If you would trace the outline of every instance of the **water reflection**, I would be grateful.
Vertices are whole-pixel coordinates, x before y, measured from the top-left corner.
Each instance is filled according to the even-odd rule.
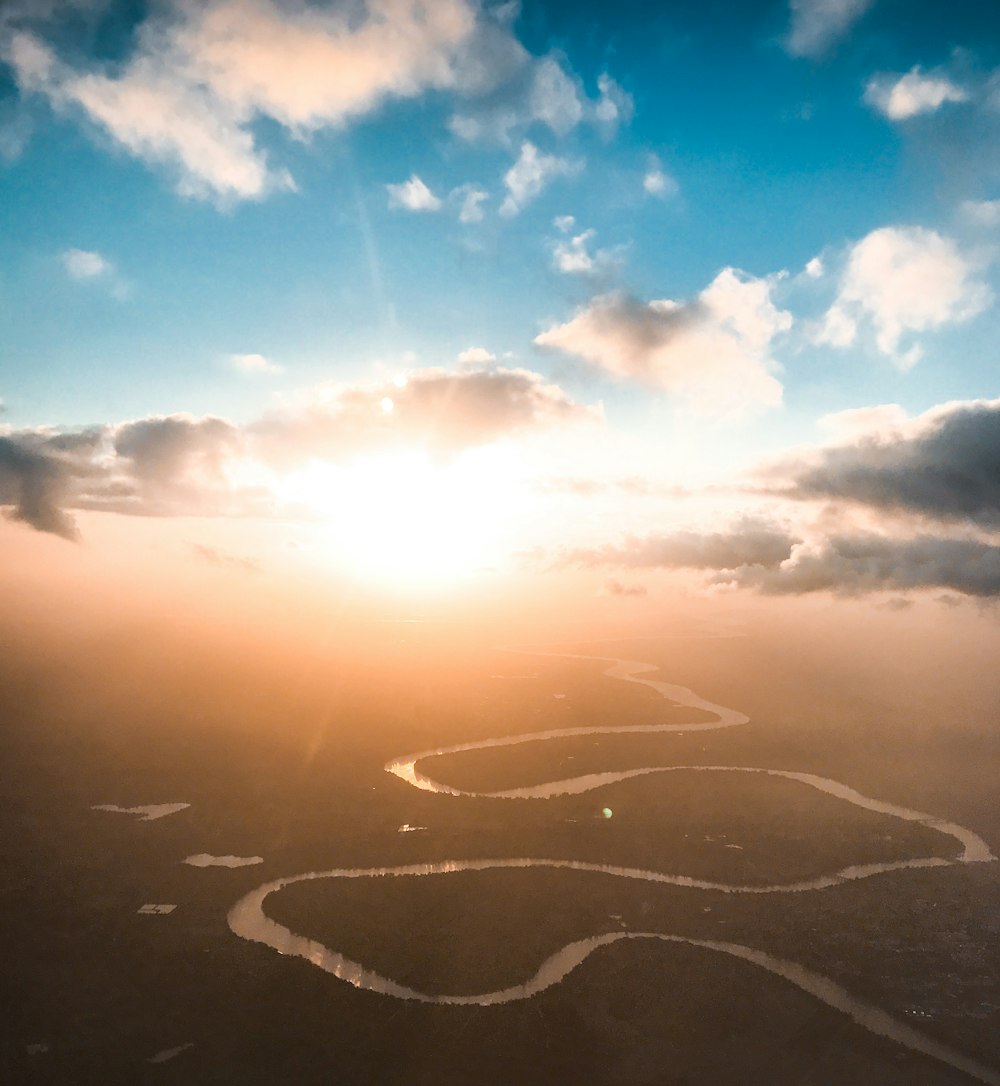
[[[181,802],[128,807],[124,807],[113,804],[102,804],[92,805],[91,809],[140,816],[139,821],[151,821],[171,815],[189,807],[188,803]]]
[[[680,880],[654,873],[572,861],[503,859],[497,860],[459,861],[364,869],[347,869],[307,873],[271,881],[242,898],[228,914],[229,927],[240,937],[267,945],[284,955],[299,957],[355,987],[401,999],[433,1004],[490,1006],[529,998],[560,982],[596,950],[623,940],[646,939],[685,944],[738,958],[780,977],[842,1013],[867,1030],[951,1066],[984,1083],[1000,1086],[1000,1075],[940,1043],[929,1038],[876,1007],[857,998],[830,979],[801,965],[740,944],[691,938],[659,932],[611,932],[571,942],[546,959],[532,976],[519,984],[502,989],[470,995],[431,994],[412,989],[374,971],[319,942],[296,934],[264,914],[264,900],[271,894],[291,884],[315,879],[442,875],[462,871],[479,871],[496,868],[546,867],[599,872],[621,877],[673,882],[681,885],[710,886],[690,880]],[[919,861],[883,867],[928,866],[945,861]],[[748,888],[729,888],[734,892]]]
[[[232,855],[217,856],[205,853],[188,856],[183,862],[188,865],[203,868],[214,866],[233,868],[255,865],[263,863],[263,858],[259,856],[243,857]]]

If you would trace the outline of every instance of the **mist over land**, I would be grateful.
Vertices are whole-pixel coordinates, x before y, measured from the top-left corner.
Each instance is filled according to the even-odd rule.
[[[8,0],[0,4],[0,824],[0,1082],[80,1086],[143,1083],[769,1086],[948,1086],[1000,1083],[1000,680],[1000,622],[1000,8],[977,0],[625,0],[614,5],[560,0]]]
[[[962,847],[936,829],[864,810],[786,779],[722,773],[654,773],[551,800],[463,799],[414,789],[382,769],[403,753],[551,730],[569,736],[440,756],[417,764],[435,779],[471,793],[651,765],[755,766],[831,778],[875,799],[969,827],[995,849],[1000,841],[994,798],[997,633],[992,615],[925,602],[903,612],[858,604],[677,600],[605,621],[560,601],[485,599],[363,601],[343,587],[319,604],[282,585],[279,628],[267,592],[241,590],[239,611],[221,572],[206,581],[197,562],[158,566],[160,576],[113,611],[97,603],[121,571],[78,579],[73,552],[34,592],[31,622],[4,620],[5,929],[11,933],[5,1061],[16,1079],[141,1081],[152,1056],[189,1043],[162,1071],[177,1081],[274,1081],[289,1074],[310,1080],[440,1081],[442,1058],[466,1081],[664,1081],[744,1081],[795,1082],[819,1065],[830,1081],[967,1082],[966,1073],[879,1036],[773,974],[698,947],[698,940],[731,944],[793,962],[977,1066],[997,1066],[996,864],[955,864]],[[559,948],[598,936],[655,931],[693,943],[614,942],[536,995],[501,1006],[438,1007],[359,990],[299,959],[235,937],[226,920],[238,900],[267,882],[319,871],[444,865],[474,870],[422,878],[322,879],[291,884],[266,899],[267,917],[412,991],[469,997],[522,984]],[[804,882],[863,864],[888,865],[924,858],[942,861],[809,891],[739,894],[602,875],[606,865],[747,888]],[[716,717],[615,678],[587,654],[649,660],[651,679],[685,686],[751,717],[748,724],[703,731]],[[108,800],[125,807],[172,801],[191,805],[154,822],[90,808]],[[262,857],[253,867],[190,867],[190,856]],[[570,870],[488,866],[521,857],[569,863]],[[176,905],[167,915],[139,915],[145,903]],[[613,732],[659,725],[691,730]]]

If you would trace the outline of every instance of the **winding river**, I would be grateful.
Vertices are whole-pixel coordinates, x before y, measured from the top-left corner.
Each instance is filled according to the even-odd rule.
[[[756,767],[687,765],[658,766],[585,775],[495,792],[475,792],[454,788],[417,769],[418,764],[440,755],[542,742],[571,736],[716,730],[745,725],[750,721],[744,713],[709,702],[687,688],[640,677],[658,669],[656,664],[608,657],[539,652],[544,656],[594,660],[611,664],[603,673],[615,679],[647,685],[673,704],[711,712],[717,719],[705,723],[567,728],[494,738],[418,752],[391,760],[384,769],[412,787],[448,796],[525,800],[580,794],[605,785],[643,775],[678,772],[759,774],[793,780],[858,807],[923,825],[953,839],[962,849],[953,859],[936,856],[849,867],[808,880],[772,885],[721,884],[677,874],[580,861],[539,858],[501,858],[306,872],[266,882],[240,899],[229,912],[228,925],[237,936],[266,945],[284,955],[299,957],[353,986],[396,998],[434,1004],[490,1006],[529,998],[558,983],[592,954],[620,941],[638,939],[680,943],[743,960],[779,977],[844,1014],[865,1029],[958,1070],[976,1081],[1000,1086],[999,1073],[930,1038],[878,1008],[860,1000],[833,981],[798,964],[740,944],[691,938],[662,932],[611,932],[568,943],[542,963],[534,975],[513,987],[470,995],[430,994],[411,989],[373,971],[321,943],[295,933],[265,915],[265,899],[289,885],[310,880],[440,876],[461,872],[509,868],[551,868],[595,873],[602,876],[738,894],[800,893],[907,869],[990,862],[996,859],[986,842],[970,829],[923,813],[862,795],[847,785],[813,774]]]

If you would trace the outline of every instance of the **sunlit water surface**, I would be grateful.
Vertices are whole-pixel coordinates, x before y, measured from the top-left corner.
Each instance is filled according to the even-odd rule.
[[[677,874],[580,861],[537,858],[499,858],[309,872],[268,881],[239,900],[227,916],[231,930],[242,938],[264,944],[284,955],[299,957],[353,986],[397,998],[435,1004],[486,1006],[527,999],[561,981],[592,953],[623,940],[641,939],[684,944],[740,959],[778,976],[849,1017],[861,1027],[947,1065],[991,1086],[1000,1086],[1000,1074],[922,1034],[878,1008],[855,997],[835,982],[798,964],[740,944],[691,938],[660,932],[612,932],[568,943],[545,960],[531,977],[512,987],[470,995],[429,994],[401,985],[317,941],[295,933],[267,916],[263,907],[268,896],[294,883],[322,879],[426,877],[505,868],[554,868],[732,894],[780,894],[812,891],[902,870],[994,861],[995,857],[984,840],[972,830],[934,816],[866,796],[844,784],[809,773],[743,766],[655,766],[585,775],[495,792],[478,792],[453,788],[416,767],[436,756],[586,735],[707,731],[742,726],[750,721],[744,713],[705,700],[687,688],[639,677],[658,668],[652,663],[605,657],[549,653],[539,654],[610,662],[605,675],[650,687],[673,704],[711,712],[717,719],[704,723],[556,729],[447,746],[394,758],[383,768],[412,787],[442,795],[515,800],[540,800],[583,793],[608,784],[654,773],[749,773],[792,780],[866,810],[921,824],[954,840],[963,850],[953,859],[937,856],[852,866],[810,879],[770,885],[724,884]]]

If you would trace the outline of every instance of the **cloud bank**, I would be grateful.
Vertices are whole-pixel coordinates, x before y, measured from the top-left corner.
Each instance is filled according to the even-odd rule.
[[[823,591],[845,596],[932,589],[943,589],[983,599],[1000,597],[1000,546],[981,541],[934,535],[899,538],[871,533],[833,534],[804,541],[787,529],[748,517],[728,531],[716,533],[681,531],[643,537],[629,537],[616,546],[567,552],[559,559],[559,566],[712,571],[708,583],[713,586],[755,590],[770,595],[800,595]]]
[[[313,460],[347,461],[362,453],[394,447],[421,448],[441,458],[530,430],[600,419],[600,409],[583,406],[535,372],[496,367],[457,371],[429,369],[377,384],[327,386],[303,401],[239,426],[221,417],[184,415],[156,416],[76,431],[0,428],[0,504],[8,507],[8,516],[39,530],[74,540],[78,535],[69,509],[82,508],[145,515],[206,514],[210,515],[273,514],[279,502],[265,483],[267,473],[281,473]]]
[[[901,422],[899,410],[873,417],[874,426],[853,442],[820,450],[814,463],[795,472],[790,496],[806,499],[842,499],[882,510],[910,512],[942,520],[964,520],[988,528],[1000,528],[1000,400],[958,402],[939,406],[913,420]]]

